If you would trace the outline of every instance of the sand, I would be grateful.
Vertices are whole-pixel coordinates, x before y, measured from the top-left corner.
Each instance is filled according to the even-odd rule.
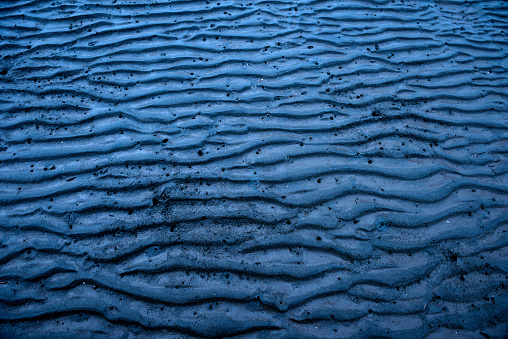
[[[0,1],[0,337],[24,338],[91,337],[153,338],[226,337],[249,338],[499,338],[507,333],[508,127],[507,51],[508,6],[502,1],[126,1],[40,1]]]

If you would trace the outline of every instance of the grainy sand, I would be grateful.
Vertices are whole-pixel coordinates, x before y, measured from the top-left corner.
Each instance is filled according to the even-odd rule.
[[[276,338],[495,338],[507,334],[508,126],[507,52],[508,4],[501,1],[126,1],[40,1],[0,1],[0,336],[8,338],[199,337]]]

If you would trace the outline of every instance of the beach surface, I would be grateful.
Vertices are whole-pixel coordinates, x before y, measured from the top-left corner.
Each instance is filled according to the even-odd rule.
[[[501,338],[507,333],[508,307],[508,75],[508,3],[501,1],[261,1],[126,1],[36,1],[0,1],[0,336],[6,338],[219,338]]]

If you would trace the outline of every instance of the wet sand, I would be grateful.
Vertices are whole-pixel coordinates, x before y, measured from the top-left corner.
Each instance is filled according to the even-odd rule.
[[[108,337],[367,338],[498,338],[507,333],[508,151],[507,48],[508,6],[501,1],[173,1],[167,2],[110,0],[106,1],[0,1],[0,227],[0,335],[5,338]]]

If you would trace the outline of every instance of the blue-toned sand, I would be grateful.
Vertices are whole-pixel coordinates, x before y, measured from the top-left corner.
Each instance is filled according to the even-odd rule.
[[[503,1],[383,1],[222,1],[37,0],[33,1],[0,1],[0,338],[502,338],[508,331],[508,3]]]

